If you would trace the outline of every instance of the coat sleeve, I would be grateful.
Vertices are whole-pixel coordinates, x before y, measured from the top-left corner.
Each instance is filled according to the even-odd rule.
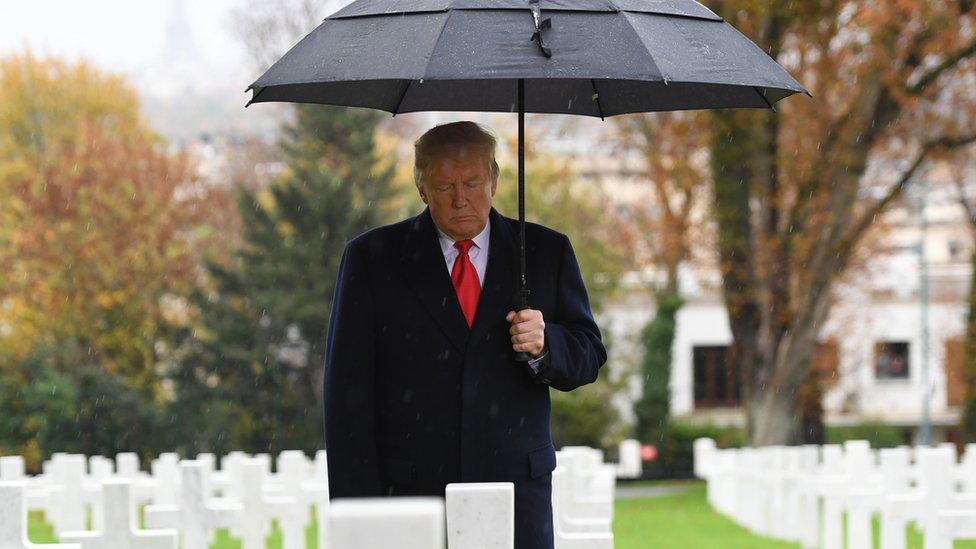
[[[568,238],[563,234],[561,256],[557,279],[557,301],[554,319],[544,319],[545,348],[547,352],[540,363],[539,372],[532,377],[536,382],[545,384],[562,391],[569,391],[596,380],[600,369],[607,359],[606,349],[601,339],[601,333],[592,316],[588,297],[574,251]]]
[[[341,260],[333,300],[327,338],[324,384],[324,415],[330,498],[382,496],[375,437],[374,384],[376,363],[374,321],[374,308],[368,276],[366,250],[360,241],[353,240],[345,246]]]

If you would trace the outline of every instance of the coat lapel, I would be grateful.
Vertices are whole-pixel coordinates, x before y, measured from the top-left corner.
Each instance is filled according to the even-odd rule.
[[[488,261],[485,277],[473,325],[470,331],[470,341],[479,341],[483,333],[499,322],[504,322],[504,317],[508,310],[514,309],[514,299],[517,286],[517,252],[509,223],[492,207],[489,214],[491,224]]]
[[[461,311],[445,262],[428,208],[422,212],[411,221],[403,252],[403,266],[405,275],[410,285],[437,324],[459,351],[463,353],[466,346],[469,329]]]
[[[428,208],[413,218],[410,224],[402,256],[404,271],[409,284],[438,325],[460,352],[464,352],[469,340],[475,341],[494,324],[503,320],[506,312],[513,308],[515,292],[517,287],[517,255],[511,229],[505,219],[493,206],[489,214],[490,229],[488,262],[473,326],[469,328],[464,318],[446,267],[433,222]]]

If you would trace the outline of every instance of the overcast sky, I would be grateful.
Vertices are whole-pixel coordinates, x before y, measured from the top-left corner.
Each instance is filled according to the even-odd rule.
[[[0,0],[0,55],[17,51],[27,46],[36,54],[57,56],[74,60],[83,57],[112,72],[128,73],[144,94],[160,93],[171,64],[165,61],[167,37],[177,7],[181,5],[195,45],[197,62],[209,70],[207,82],[226,86],[230,91],[222,90],[223,110],[207,103],[197,111],[183,109],[182,101],[168,106],[166,97],[152,104],[156,109],[154,123],[158,129],[171,136],[193,135],[202,132],[226,132],[249,131],[249,124],[262,124],[261,110],[251,109],[245,117],[241,108],[249,96],[242,91],[258,74],[230,23],[232,9],[249,4],[247,0]],[[350,0],[322,0],[323,17]],[[463,117],[479,119],[477,115],[445,113],[442,121]],[[275,4],[281,0],[264,0]]]
[[[4,0],[0,20],[0,52],[5,53],[28,46],[37,53],[73,58],[85,56],[105,68],[124,72],[139,68],[158,59],[163,53],[167,28],[172,18],[174,0],[41,0],[19,1]],[[227,22],[231,8],[242,4],[244,0],[183,1],[186,17],[200,53],[215,62],[240,63],[245,59],[239,39],[232,35]]]

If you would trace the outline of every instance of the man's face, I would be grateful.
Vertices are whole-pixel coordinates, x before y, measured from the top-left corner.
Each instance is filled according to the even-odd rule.
[[[435,156],[429,165],[418,189],[423,200],[428,206],[435,224],[446,234],[454,240],[470,239],[480,233],[486,223],[497,184],[497,178],[492,180],[488,167],[488,159],[485,152],[471,147],[445,149]]]

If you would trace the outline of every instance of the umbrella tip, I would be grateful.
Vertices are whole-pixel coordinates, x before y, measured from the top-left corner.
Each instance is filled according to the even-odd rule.
[[[255,90],[251,98],[245,106],[245,108],[249,107],[261,94],[266,88],[263,87],[259,88],[251,84],[245,92],[246,93],[251,90]]]
[[[804,90],[804,92],[808,97],[813,98],[813,94],[809,91],[808,90]]]

